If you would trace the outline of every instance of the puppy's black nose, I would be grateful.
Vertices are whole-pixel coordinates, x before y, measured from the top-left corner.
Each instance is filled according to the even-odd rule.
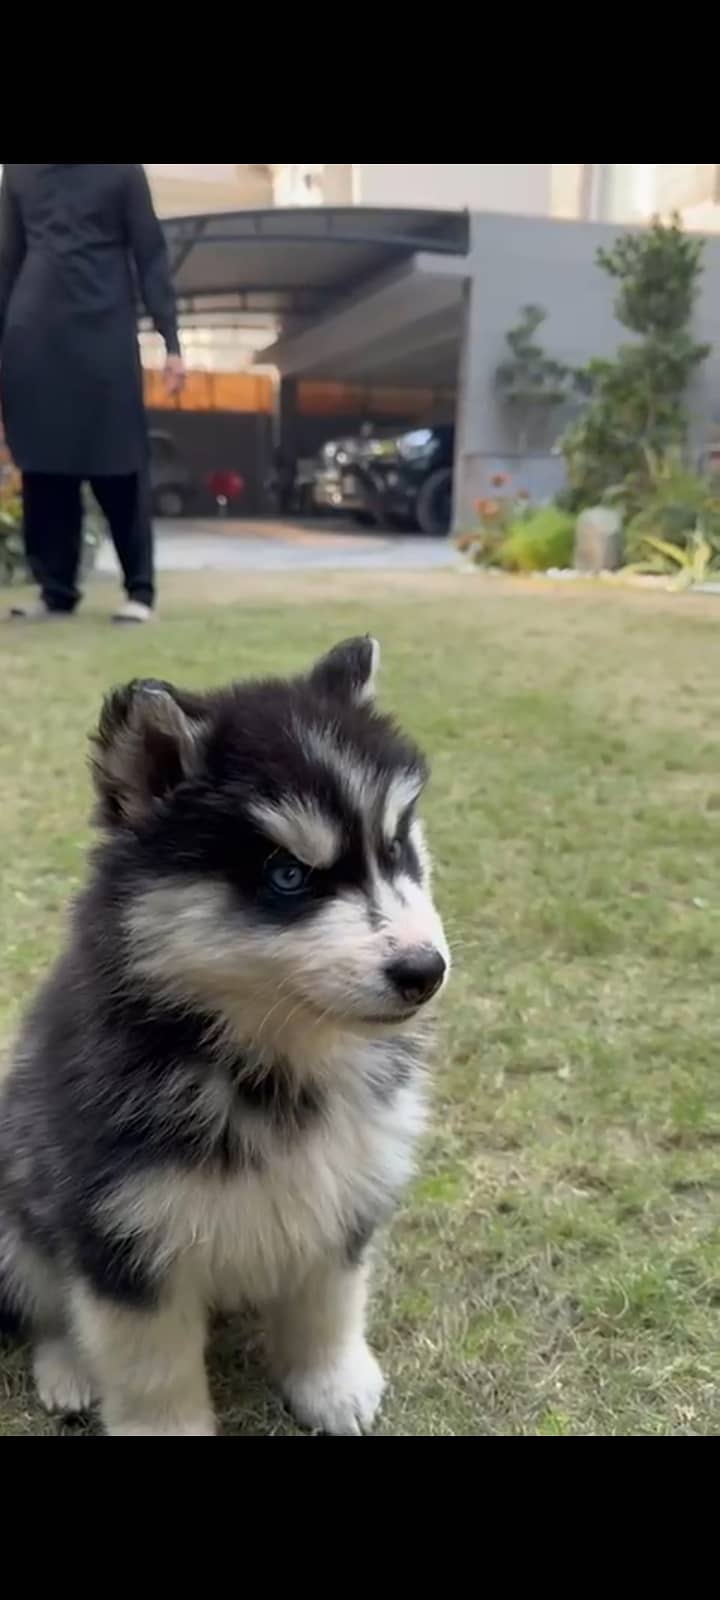
[[[442,983],[446,970],[446,961],[438,951],[431,947],[420,947],[410,951],[390,964],[387,969],[387,974],[391,982],[404,1000],[409,1004],[418,1004],[428,1001],[436,992]]]

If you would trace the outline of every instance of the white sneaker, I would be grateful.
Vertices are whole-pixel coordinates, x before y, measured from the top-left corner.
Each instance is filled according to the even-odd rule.
[[[14,621],[33,622],[40,622],[66,620],[74,616],[74,611],[53,610],[46,605],[44,601],[40,600],[26,605],[15,605],[10,608],[8,615],[9,620]]]
[[[155,620],[156,615],[152,607],[135,600],[129,600],[114,613],[112,619],[115,624],[145,624]]]

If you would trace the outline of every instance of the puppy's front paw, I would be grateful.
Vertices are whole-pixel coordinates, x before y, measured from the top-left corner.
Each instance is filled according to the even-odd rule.
[[[44,1408],[50,1413],[77,1415],[89,1411],[93,1400],[91,1380],[78,1353],[68,1339],[57,1338],[43,1341],[37,1346],[34,1357],[34,1376],[39,1399]]]
[[[370,1429],[379,1407],[385,1385],[381,1369],[364,1340],[360,1340],[323,1367],[292,1373],[285,1379],[283,1387],[288,1404],[301,1425],[311,1430],[335,1436],[358,1436]]]

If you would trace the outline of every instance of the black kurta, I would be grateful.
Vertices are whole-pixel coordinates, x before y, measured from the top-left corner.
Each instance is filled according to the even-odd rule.
[[[0,392],[7,442],[17,465],[25,472],[71,474],[84,477],[129,474],[141,469],[147,453],[137,332],[137,288],[170,353],[179,351],[175,302],[163,232],[156,217],[143,167],[139,164],[5,164],[0,197]]]

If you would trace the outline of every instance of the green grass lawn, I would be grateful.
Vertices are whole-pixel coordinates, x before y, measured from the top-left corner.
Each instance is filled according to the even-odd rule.
[[[430,749],[435,769],[426,811],[437,862],[437,888],[455,950],[455,974],[445,1005],[433,1124],[416,1184],[383,1249],[374,1308],[374,1338],[392,1382],[380,1432],[440,1435],[719,1434],[720,1430],[720,1018],[718,958],[720,927],[720,602],[582,589],[571,592],[443,574],[406,579],[378,577],[174,580],[162,625],[152,632],[113,632],[101,611],[111,600],[101,586],[82,620],[31,630],[0,629],[0,805],[4,889],[0,901],[0,1036],[5,1041],[61,939],[63,907],[83,877],[89,803],[84,743],[106,686],[140,674],[202,686],[244,673],[299,669],[336,638],[370,629],[384,647],[383,698]],[[258,1363],[253,1335],[226,1327],[213,1348],[214,1381],[227,1432],[293,1432]],[[0,1430],[15,1435],[56,1431],[34,1407],[23,1351],[0,1356]]]

